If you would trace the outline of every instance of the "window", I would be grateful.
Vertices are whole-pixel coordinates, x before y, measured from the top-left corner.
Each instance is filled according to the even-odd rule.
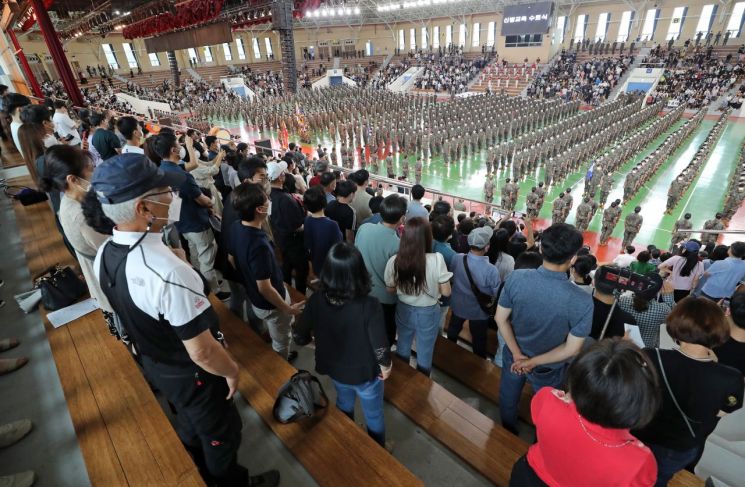
[[[646,14],[642,29],[640,40],[643,41],[648,40],[652,40],[653,38],[659,13],[659,9],[654,8],[648,10]]]
[[[587,15],[583,14],[577,16],[577,22],[574,36],[575,42],[580,42],[584,41],[587,24]]]
[[[196,50],[193,48],[188,48],[187,52],[188,54],[189,59],[195,62],[199,61],[198,60],[198,56]]]
[[[260,46],[257,38],[252,38],[252,45],[255,59],[260,59],[261,55]]]
[[[617,38],[617,42],[626,42],[628,39],[632,21],[633,20],[634,12],[632,11],[624,11],[622,14]]]
[[[679,37],[683,22],[685,18],[687,7],[676,7],[673,12],[673,16],[672,16],[666,37],[666,40],[675,40]]]
[[[439,49],[440,47],[440,30],[439,26],[434,26],[433,29],[432,47],[435,49]]]
[[[493,47],[495,44],[495,36],[496,26],[494,21],[488,23],[487,34],[487,41],[486,43],[487,47]]]
[[[213,62],[213,58],[212,54],[211,49],[209,46],[205,46],[203,49],[205,62],[209,62],[207,63]]]
[[[429,44],[428,41],[428,32],[427,27],[422,27],[421,30],[421,45],[422,49],[427,49]]]
[[[232,61],[232,54],[230,46],[228,43],[223,43],[222,45],[224,53],[225,60],[228,61]]]
[[[112,69],[117,70],[119,69],[119,64],[116,57],[111,44],[102,44],[102,48],[103,50],[108,64]]]
[[[368,40],[366,43],[365,50],[366,56],[373,56],[373,46],[371,42],[371,41]]]
[[[138,68],[138,63],[131,43],[122,43],[125,55],[129,68]]]
[[[472,37],[472,42],[471,46],[474,47],[479,47],[480,45],[480,23],[477,22],[473,24]]]
[[[738,37],[742,26],[743,13],[745,12],[745,2],[739,2],[734,5],[730,19],[727,25],[727,30],[730,34],[731,37]]]
[[[245,60],[246,56],[244,47],[242,39],[239,37],[235,40],[239,59],[241,60]]]
[[[595,37],[594,41],[605,41],[608,26],[610,18],[610,13],[601,13],[599,14]]]
[[[565,36],[566,28],[567,24],[566,22],[567,16],[560,16],[557,20],[556,28],[552,36],[552,44],[558,43],[559,45],[563,44]]]
[[[453,36],[452,38],[453,30],[453,26],[451,25],[447,25],[446,28],[446,41],[445,43],[448,48],[452,46],[452,42]]]
[[[267,37],[266,39],[265,37],[265,44],[267,57],[273,58],[273,51],[271,39]]]
[[[416,29],[412,28],[410,30],[410,42],[409,49],[412,51],[416,50]]]
[[[466,37],[467,33],[466,26],[463,22],[463,24],[460,24],[459,31],[459,46],[461,47],[465,47],[466,43]]]
[[[715,18],[716,6],[717,5],[712,4],[708,5],[704,5],[701,12],[696,28],[696,33],[701,32],[703,37],[710,31],[713,19]]]
[[[402,29],[400,30],[399,31],[399,46],[398,46],[400,51],[404,51],[405,49],[405,34],[403,29]]]
[[[160,62],[157,53],[149,53],[148,55],[151,66],[156,67],[160,66]]]
[[[528,34],[524,35],[519,35],[505,36],[505,47],[520,47],[541,46],[543,41],[542,34]]]

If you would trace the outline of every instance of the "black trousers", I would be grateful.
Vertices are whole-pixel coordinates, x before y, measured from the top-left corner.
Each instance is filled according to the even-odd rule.
[[[471,332],[473,353],[480,357],[487,358],[487,352],[486,348],[487,342],[487,330],[489,326],[489,318],[482,320],[469,320],[469,328]],[[447,338],[452,341],[457,343],[458,337],[464,326],[465,319],[459,317],[451,313],[451,318],[447,330]]]
[[[395,315],[396,307],[396,303],[391,304],[382,304],[387,337],[388,338],[389,346],[391,346],[395,343],[397,330],[396,325]]]
[[[223,487],[245,487],[248,482],[248,470],[237,463],[237,452],[241,442],[242,422],[233,400],[226,400],[229,390],[224,378],[210,374],[195,365],[187,366],[177,366],[158,363],[143,355],[142,363],[147,379],[158,388],[175,409],[177,418],[177,433],[198,466],[207,483]]]
[[[284,244],[284,248],[281,248],[282,254],[282,269],[284,281],[292,287],[292,272],[295,271],[295,287],[301,294],[305,294],[307,287],[307,280],[309,271],[309,267],[307,255],[304,245],[304,237],[302,231],[286,238]]]
[[[526,455],[523,455],[514,465],[511,474],[509,485],[509,487],[547,487],[547,484],[541,480],[529,464]]]

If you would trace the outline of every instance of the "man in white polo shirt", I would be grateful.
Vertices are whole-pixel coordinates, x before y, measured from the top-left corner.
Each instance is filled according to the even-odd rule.
[[[56,100],[54,103],[55,113],[52,119],[56,131],[60,139],[65,140],[69,145],[78,146],[81,142],[78,130],[79,123],[72,120],[69,115],[67,108],[63,100]]]

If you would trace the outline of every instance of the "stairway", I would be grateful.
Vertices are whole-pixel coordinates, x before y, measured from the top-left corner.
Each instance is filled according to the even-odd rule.
[[[393,58],[393,54],[388,54],[386,56],[378,70],[381,71],[387,67],[387,66]]]
[[[197,71],[190,67],[186,67],[185,69],[192,79],[196,81],[203,81],[202,77]]]

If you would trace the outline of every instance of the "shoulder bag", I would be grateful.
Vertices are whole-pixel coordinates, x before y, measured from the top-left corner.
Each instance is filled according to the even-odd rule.
[[[303,370],[299,370],[280,388],[273,407],[273,415],[276,420],[283,424],[294,422],[314,416],[319,409],[325,409],[329,403],[327,396],[319,380],[310,372]]]
[[[472,291],[480,307],[489,317],[493,317],[496,312],[498,302],[498,298],[495,296],[490,296],[482,292],[474,283],[467,261],[467,253],[463,258],[464,268]]]
[[[87,286],[85,282],[78,277],[70,267],[62,267],[58,264],[50,267],[37,277],[35,281],[36,287],[41,290],[41,303],[47,311],[54,311],[68,306],[76,301],[84,295],[87,291]]]

